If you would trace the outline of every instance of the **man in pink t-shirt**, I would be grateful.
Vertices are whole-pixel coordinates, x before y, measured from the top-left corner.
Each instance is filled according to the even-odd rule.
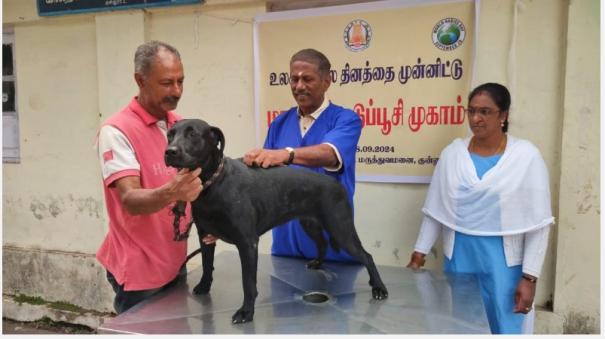
[[[173,234],[171,209],[176,201],[194,201],[202,191],[202,183],[199,177],[201,169],[192,170],[184,169],[177,172],[174,168],[166,167],[163,157],[167,143],[166,132],[181,117],[173,112],[182,94],[184,77],[183,68],[178,50],[166,43],[151,41],[138,47],[135,56],[135,72],[134,77],[139,88],[139,92],[126,107],[113,115],[103,123],[98,136],[98,151],[103,175],[105,199],[109,220],[109,230],[97,254],[97,258],[107,271],[107,278],[116,293],[114,307],[117,313],[121,313],[148,297],[174,283],[181,276],[185,276],[186,242],[173,241]],[[216,238],[209,236],[203,241],[213,244]],[[187,217],[192,214],[187,210]]]

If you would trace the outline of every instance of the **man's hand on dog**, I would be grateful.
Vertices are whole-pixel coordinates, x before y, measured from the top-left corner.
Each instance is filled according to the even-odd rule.
[[[196,200],[203,188],[201,180],[199,177],[201,173],[201,168],[198,168],[192,171],[186,168],[179,170],[175,178],[168,183],[168,189],[171,194],[174,201],[183,201],[190,202]]]
[[[248,166],[255,166],[259,167],[266,168],[273,166],[281,166],[286,164],[290,156],[288,152],[284,149],[271,150],[269,149],[253,149],[245,154],[243,159],[244,163]]]

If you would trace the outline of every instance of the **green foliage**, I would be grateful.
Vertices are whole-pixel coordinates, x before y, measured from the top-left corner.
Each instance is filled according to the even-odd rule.
[[[46,301],[40,297],[34,297],[21,294],[14,296],[14,300],[20,304],[24,303],[28,304],[39,305],[43,305],[47,303],[47,301]]]
[[[47,301],[40,297],[36,296],[29,296],[21,294],[13,297],[15,301],[21,304],[23,303],[35,305],[45,305],[51,308],[61,310],[82,313],[88,311],[78,306],[67,302],[61,301]]]
[[[58,301],[56,302],[50,302],[48,305],[49,307],[60,310],[64,310],[68,311],[81,313],[87,311],[82,308],[76,305],[72,304],[62,301]]]

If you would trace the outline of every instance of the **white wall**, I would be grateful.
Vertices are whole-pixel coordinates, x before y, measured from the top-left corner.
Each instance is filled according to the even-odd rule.
[[[79,16],[62,19],[15,27],[15,45],[17,84],[21,145],[21,164],[3,164],[3,243],[8,245],[90,253],[92,248],[98,246],[98,235],[104,232],[104,214],[99,187],[99,170],[93,150],[93,143],[98,124],[96,69],[97,61],[95,50],[95,23]]]
[[[601,124],[600,115],[601,102],[597,93],[600,86],[599,67],[600,60],[599,35],[598,29],[600,8],[598,1],[589,1],[576,0],[570,2],[569,15],[569,27],[567,35],[568,50],[564,77],[565,83],[563,129],[561,148],[561,166],[559,210],[559,225],[555,282],[554,307],[555,312],[566,315],[566,329],[571,332],[587,333],[591,327],[600,328],[600,319],[601,284],[600,277],[601,256],[599,251],[601,235],[600,224],[600,152],[599,133]]]

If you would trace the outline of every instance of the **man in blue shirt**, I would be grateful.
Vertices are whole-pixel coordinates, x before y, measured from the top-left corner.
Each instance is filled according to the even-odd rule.
[[[286,165],[300,166],[316,172],[331,176],[345,187],[348,193],[349,202],[353,205],[353,196],[355,188],[355,154],[362,127],[361,120],[355,112],[332,103],[326,98],[325,94],[331,84],[330,63],[324,54],[313,49],[303,49],[293,55],[290,61],[290,84],[292,93],[298,106],[294,107],[278,116],[270,125],[263,149],[254,149],[244,155],[244,162],[249,166],[255,165],[263,167]],[[309,236],[305,233],[297,219],[273,229],[272,255],[303,257],[311,259],[317,258],[317,248]],[[335,261],[358,262],[343,250],[336,252],[329,246],[325,259]],[[324,235],[327,240],[329,236],[324,231]]]

